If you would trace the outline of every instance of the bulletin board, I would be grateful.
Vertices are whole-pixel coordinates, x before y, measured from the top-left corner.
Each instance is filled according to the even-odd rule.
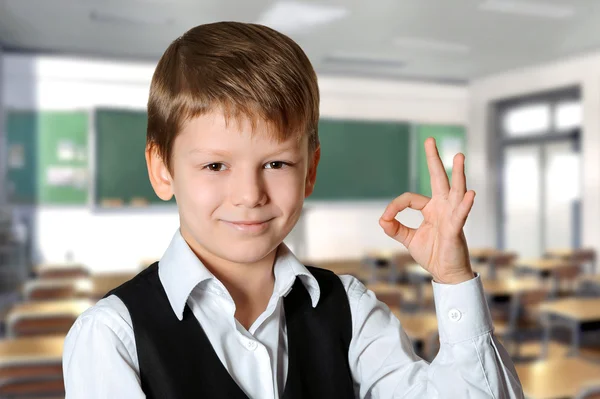
[[[88,137],[88,113],[84,111],[8,111],[6,115],[7,169],[8,201],[12,203],[22,204],[33,203],[56,205],[82,205],[87,203],[89,186]]]

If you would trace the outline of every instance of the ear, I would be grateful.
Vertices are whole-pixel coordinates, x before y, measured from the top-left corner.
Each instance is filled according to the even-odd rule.
[[[160,199],[164,201],[169,201],[172,197],[174,195],[172,178],[170,173],[162,158],[159,154],[155,145],[149,144],[146,148],[145,155],[150,181],[155,192]]]
[[[319,145],[312,155],[313,156],[309,155],[309,163],[308,171],[306,179],[305,188],[305,198],[309,196],[313,193],[315,184],[316,183],[317,169],[320,159],[320,147]]]

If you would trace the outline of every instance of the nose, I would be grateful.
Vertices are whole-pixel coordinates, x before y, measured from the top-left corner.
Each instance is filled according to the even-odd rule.
[[[238,169],[234,174],[233,178],[230,182],[231,197],[234,205],[249,208],[253,208],[264,205],[267,200],[267,194],[265,188],[265,183],[262,176],[261,171],[247,169],[247,170]]]

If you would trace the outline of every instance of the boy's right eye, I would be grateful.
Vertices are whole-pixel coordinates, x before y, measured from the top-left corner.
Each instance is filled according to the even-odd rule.
[[[223,163],[212,163],[207,165],[204,167],[211,171],[216,172],[224,170],[225,166]]]

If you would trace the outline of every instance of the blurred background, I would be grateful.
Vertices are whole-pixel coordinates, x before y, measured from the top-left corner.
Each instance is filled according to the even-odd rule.
[[[600,278],[595,259],[600,246],[600,2],[596,0],[465,0],[443,1],[403,0],[339,1],[197,0],[0,0],[0,398],[62,397],[61,357],[63,337],[76,317],[98,299],[162,255],[179,224],[175,202],[161,203],[149,186],[144,157],[147,95],[154,66],[170,42],[195,25],[223,20],[263,23],[287,34],[303,47],[317,70],[321,94],[320,136],[323,155],[314,195],[306,201],[302,217],[286,241],[302,261],[358,277],[396,312],[420,356],[433,360],[439,345],[430,281],[398,243],[385,236],[377,222],[389,200],[407,190],[430,195],[429,178],[422,145],[427,137],[435,137],[449,175],[454,154],[465,152],[468,188],[476,190],[475,204],[465,230],[475,271],[480,272],[495,324],[495,332],[512,354],[528,398],[590,398],[600,390]],[[419,212],[405,211],[397,218],[415,228],[422,221]]]

